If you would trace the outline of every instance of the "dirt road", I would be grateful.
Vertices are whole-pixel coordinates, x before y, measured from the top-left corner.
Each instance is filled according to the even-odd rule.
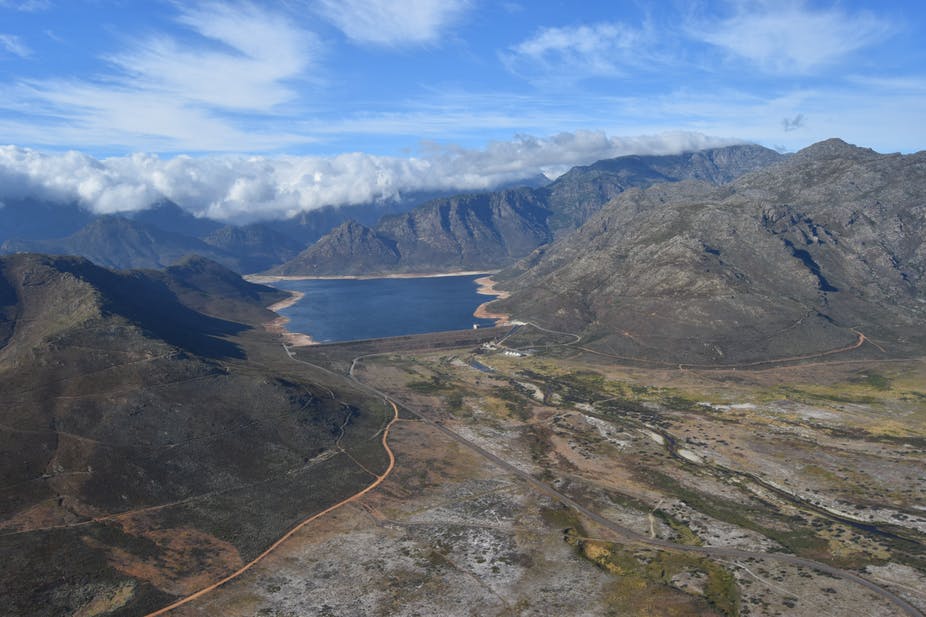
[[[154,617],[168,613],[201,597],[244,574],[280,546],[293,535],[305,526],[335,510],[355,501],[362,497],[380,485],[389,475],[395,467],[395,456],[388,443],[389,432],[393,425],[398,419],[398,408],[392,401],[385,399],[392,408],[394,414],[383,431],[381,442],[390,460],[385,471],[381,474],[369,485],[357,493],[321,511],[302,521],[281,537],[255,558],[234,572],[220,580],[198,591],[167,606],[146,615],[146,617]]]

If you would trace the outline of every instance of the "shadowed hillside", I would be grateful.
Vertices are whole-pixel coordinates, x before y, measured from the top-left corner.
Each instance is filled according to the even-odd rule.
[[[299,521],[367,485],[370,469],[382,469],[385,455],[378,441],[368,439],[382,427],[383,403],[331,384],[288,358],[275,339],[256,327],[275,316],[262,307],[286,296],[282,292],[246,282],[219,265],[197,257],[162,272],[112,272],[82,259],[24,254],[0,258],[0,548],[5,560],[0,572],[6,615],[141,615],[203,587],[243,565]]]

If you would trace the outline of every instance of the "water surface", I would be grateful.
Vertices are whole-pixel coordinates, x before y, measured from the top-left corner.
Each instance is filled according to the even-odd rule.
[[[478,306],[492,298],[477,293],[476,279],[484,274],[423,278],[334,279],[289,280],[272,283],[276,288],[305,293],[303,298],[293,306],[280,310],[279,314],[288,318],[287,330],[307,334],[318,342],[344,341],[453,330],[468,329],[477,324],[481,327],[494,325],[494,321],[474,318],[473,313]]]

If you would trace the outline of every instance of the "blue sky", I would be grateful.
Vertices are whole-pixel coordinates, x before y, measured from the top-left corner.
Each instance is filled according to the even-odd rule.
[[[453,174],[477,173],[485,184],[504,179],[506,163],[515,175],[542,170],[552,175],[573,164],[633,151],[664,152],[743,139],[791,151],[832,135],[881,151],[917,151],[926,144],[926,10],[920,1],[840,2],[743,0],[683,2],[424,0],[280,0],[276,2],[193,2],[110,0],[0,0],[0,142],[17,147],[0,156],[8,170],[41,155],[60,161],[57,153],[75,149],[99,161],[129,158],[135,152],[153,153],[149,168],[187,153],[195,158],[256,156],[274,166],[280,157],[309,157],[314,171],[350,154],[396,166],[454,161]],[[362,197],[320,195],[317,200],[349,203]],[[407,189],[399,175],[385,183]]]

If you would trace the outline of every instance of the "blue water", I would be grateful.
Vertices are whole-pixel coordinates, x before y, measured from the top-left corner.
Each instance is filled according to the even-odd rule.
[[[289,319],[286,330],[307,334],[318,342],[344,341],[453,330],[468,329],[477,323],[481,327],[493,325],[493,321],[473,317],[474,310],[492,297],[478,294],[475,279],[482,275],[468,275],[426,278],[343,280],[303,280],[274,282],[274,286],[282,289],[302,292],[306,295],[298,303],[278,312]]]

